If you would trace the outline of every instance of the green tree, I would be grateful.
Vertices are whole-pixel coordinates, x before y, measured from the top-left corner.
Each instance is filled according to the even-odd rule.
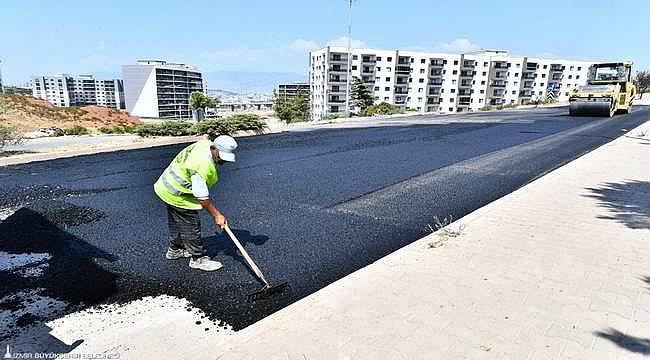
[[[358,108],[362,112],[369,106],[373,105],[374,101],[373,94],[370,89],[363,84],[362,80],[358,77],[354,77],[353,82],[351,88],[351,93],[352,105]]]
[[[642,94],[646,92],[650,89],[650,71],[638,71],[634,80],[634,82],[637,88],[637,93]]]
[[[284,95],[278,95],[274,92],[275,101],[274,108],[273,108],[278,118],[288,123],[299,121],[308,121],[311,116],[310,98],[308,92],[303,91],[299,91],[296,95],[288,97]]]
[[[189,102],[190,106],[197,114],[197,120],[203,120],[203,115],[205,108],[210,107],[215,107],[218,103],[218,99],[210,97],[206,95],[201,92],[192,92],[190,96],[190,100]]]

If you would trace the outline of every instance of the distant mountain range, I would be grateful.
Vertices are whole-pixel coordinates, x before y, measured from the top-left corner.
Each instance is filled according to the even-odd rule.
[[[207,84],[208,89],[220,89],[234,92],[238,94],[253,93],[271,93],[280,83],[307,82],[307,75],[285,72],[257,72],[235,71],[216,71],[214,72],[204,72],[203,77]]]

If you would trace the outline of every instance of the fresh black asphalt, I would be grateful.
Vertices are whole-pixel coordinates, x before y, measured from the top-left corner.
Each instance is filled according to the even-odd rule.
[[[209,315],[241,329],[427,234],[434,216],[459,218],[632,129],[650,118],[650,108],[637,107],[635,112],[610,119],[566,116],[567,108],[451,115],[434,117],[447,123],[422,124],[424,116],[392,121],[390,125],[358,128],[330,128],[239,138],[238,162],[220,168],[220,181],[210,191],[216,206],[230,219],[231,227],[272,282],[287,281],[290,287],[282,294],[263,300],[250,301],[245,294],[261,286],[224,233],[219,232],[207,214],[202,214],[203,235],[209,254],[225,264],[223,269],[212,274],[189,269],[186,260],[164,260],[167,241],[166,209],[152,191],[152,184],[184,144],[148,149],[115,152],[0,168],[0,208],[19,209],[0,225],[0,251],[12,253],[51,253],[50,265],[41,278],[28,279],[0,270],[0,298],[23,289],[43,288],[44,294],[71,303],[70,311],[92,305],[127,301],[149,295],[167,294],[186,298]]]

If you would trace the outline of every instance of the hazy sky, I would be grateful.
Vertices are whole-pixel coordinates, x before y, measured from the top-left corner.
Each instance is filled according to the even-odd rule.
[[[330,43],[345,42],[347,19],[347,0],[328,0],[172,1],[82,1],[70,0],[60,1],[0,0],[0,68],[6,84],[23,84],[34,74],[79,73],[120,74],[120,66],[142,58],[157,58],[193,64],[204,71],[230,70],[307,73],[307,51]],[[510,1],[356,0],[353,6],[353,45],[391,49],[422,49],[452,52],[482,48],[503,48],[516,55],[547,56],[581,59],[632,59],[639,68],[650,69],[650,27],[648,23],[650,1],[605,0],[577,1],[564,0]]]

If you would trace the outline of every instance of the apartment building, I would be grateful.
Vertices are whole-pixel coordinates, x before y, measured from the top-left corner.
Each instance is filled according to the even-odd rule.
[[[61,74],[52,76],[32,76],[31,81],[32,95],[37,98],[45,100],[56,106],[62,107],[75,106],[95,105],[112,108],[121,109],[125,109],[124,92],[122,80],[118,79],[112,79],[104,80],[96,79],[91,75],[85,74],[74,77],[67,74]]]
[[[310,89],[310,83],[291,83],[289,84],[279,84],[276,93],[277,96],[290,97],[294,96],[300,92],[304,92],[305,94],[309,93]]]
[[[193,66],[179,63],[171,63],[161,60],[138,60],[135,65],[123,65],[122,70],[126,107],[129,112],[135,116],[157,118],[167,118],[188,119],[192,117],[189,101],[191,92],[203,92],[203,86],[202,73]]]
[[[593,62],[510,56],[506,50],[484,50],[460,54],[430,53],[400,50],[352,49],[350,76],[362,79],[363,83],[373,91],[375,102],[387,102],[404,109],[408,108],[421,112],[438,112],[445,113],[469,111],[476,111],[487,105],[521,104],[550,97],[559,101],[567,101],[571,89],[585,83],[589,67]],[[346,47],[328,47],[310,52],[309,76],[313,119],[320,119],[329,114],[345,111],[348,56]]]

